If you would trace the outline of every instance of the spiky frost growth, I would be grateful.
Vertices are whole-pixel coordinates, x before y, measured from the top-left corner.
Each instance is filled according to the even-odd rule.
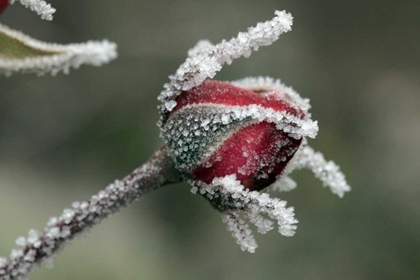
[[[122,208],[139,199],[145,194],[163,185],[180,181],[177,171],[173,169],[172,161],[168,157],[165,149],[161,147],[148,162],[134,171],[123,179],[116,181],[86,201],[73,203],[71,208],[65,209],[59,217],[51,217],[43,231],[39,233],[34,230],[30,230],[27,237],[20,237],[16,240],[16,244],[22,248],[12,250],[9,259],[0,258],[0,280],[5,280],[18,279],[24,275],[37,265],[42,264],[47,267],[52,266],[52,255],[62,248],[70,240],[84,232],[107,217],[117,212]]]
[[[248,28],[247,32],[240,32],[238,36],[228,41],[224,40],[217,45],[213,45],[207,40],[201,40],[194,48],[189,51],[189,56],[183,64],[178,69],[174,75],[169,77],[171,81],[164,85],[164,89],[158,98],[162,102],[161,111],[162,115],[172,110],[176,105],[175,99],[182,92],[190,89],[202,83],[205,79],[214,77],[216,72],[220,71],[224,64],[231,64],[233,60],[242,56],[249,57],[254,49],[254,52],[262,46],[268,46],[278,39],[281,34],[290,31],[293,21],[293,17],[285,11],[276,11],[274,19],[255,25],[257,26]]]
[[[107,40],[99,41],[89,41],[85,43],[64,45],[42,42],[32,38],[18,31],[13,30],[1,24],[0,25],[0,36],[3,40],[0,42],[3,46],[4,50],[0,51],[0,73],[10,75],[15,72],[43,74],[50,73],[54,75],[61,71],[68,73],[71,68],[77,68],[84,64],[96,66],[100,66],[116,58],[117,56],[117,45]]]
[[[56,11],[56,9],[54,8],[49,4],[42,0],[18,0],[22,5],[40,15],[42,19],[51,21],[53,19],[53,15]],[[15,0],[9,0],[10,4],[12,4],[17,1]]]
[[[296,182],[288,176],[294,169],[308,168],[334,193],[341,197],[350,190],[344,176],[333,162],[326,161],[322,155],[306,145],[306,137],[315,138],[318,131],[317,122],[311,119],[309,99],[303,98],[290,87],[285,86],[280,80],[267,77],[252,77],[234,81],[229,84],[205,79],[213,77],[221,69],[223,64],[230,64],[233,59],[243,56],[247,57],[260,46],[268,45],[277,40],[280,34],[291,30],[292,16],[285,12],[276,12],[276,17],[269,21],[261,23],[232,39],[215,45],[206,40],[199,41],[195,47],[189,50],[187,59],[170,78],[159,97],[161,114],[159,125],[168,150],[181,174],[193,187],[191,192],[203,195],[217,209],[222,212],[223,219],[243,250],[254,252],[257,246],[247,221],[256,226],[260,233],[265,233],[273,228],[271,219],[277,221],[280,233],[291,237],[295,231],[297,221],[294,217],[293,208],[285,208],[286,202],[257,192],[269,186],[280,191],[289,191],[296,188]]]
[[[257,247],[257,243],[255,241],[251,231],[246,223],[241,217],[248,219],[250,223],[257,227],[258,232],[264,234],[273,229],[273,221],[267,219],[267,217],[277,222],[279,233],[285,236],[293,236],[297,227],[295,224],[299,222],[294,218],[294,211],[293,207],[286,207],[286,202],[276,198],[270,198],[268,194],[255,191],[250,191],[243,186],[240,181],[236,179],[236,175],[232,174],[221,178],[214,178],[212,184],[208,184],[198,181],[190,181],[191,186],[193,184],[192,193],[199,193],[208,198],[215,208],[222,212],[223,221],[228,224],[228,229],[241,247],[242,250],[253,253]]]
[[[280,188],[280,190],[284,190],[278,185],[284,184],[289,185],[295,183],[291,178],[287,177],[292,171],[305,168],[313,172],[314,176],[320,180],[325,187],[329,187],[332,193],[335,194],[341,198],[344,197],[345,193],[350,191],[351,188],[346,181],[345,176],[340,170],[340,167],[333,161],[327,161],[320,152],[315,152],[314,149],[306,145],[302,145],[296,153],[293,159],[290,161],[283,174],[284,177],[279,179],[280,180],[272,185],[273,188]],[[288,183],[284,181],[288,179],[292,181]]]
[[[271,184],[272,188],[287,191],[294,189],[297,185],[288,175],[295,169],[308,168],[334,193],[341,197],[350,189],[337,165],[324,159],[322,155],[306,145],[306,137],[315,137],[318,130],[317,122],[311,119],[309,100],[301,98],[293,89],[285,86],[278,80],[264,77],[248,78],[228,84],[214,81],[203,82],[220,70],[223,64],[230,64],[233,59],[243,56],[248,57],[252,51],[276,41],[280,34],[291,30],[292,16],[285,12],[276,12],[276,17],[249,29],[229,41],[223,41],[215,46],[207,41],[201,41],[190,51],[187,59],[170,79],[159,97],[161,114],[160,126],[162,135],[168,147],[168,152],[164,149],[157,152],[152,160],[123,179],[112,184],[88,201],[73,204],[71,209],[66,209],[60,217],[51,219],[43,232],[30,231],[27,238],[19,238],[16,242],[22,249],[12,251],[9,259],[0,259],[0,280],[9,280],[22,277],[35,265],[44,262],[51,264],[51,255],[63,246],[65,242],[149,191],[166,183],[178,182],[181,178],[192,185],[192,192],[206,197],[215,208],[222,212],[223,220],[243,250],[254,252],[257,246],[246,219],[263,234],[273,229],[276,221],[280,233],[285,236],[291,236],[295,233],[297,221],[294,216],[293,207],[286,207],[286,202],[259,191]],[[204,172],[215,166],[210,175]],[[236,154],[237,158],[229,158],[231,152]],[[34,44],[45,44],[31,39]],[[224,176],[212,176],[223,172]],[[103,57],[113,57],[109,53]],[[102,59],[93,59],[97,63]]]

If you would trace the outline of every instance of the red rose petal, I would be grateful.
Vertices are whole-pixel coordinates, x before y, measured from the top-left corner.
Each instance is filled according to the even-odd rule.
[[[182,93],[176,100],[177,104],[171,113],[173,113],[187,105],[202,103],[207,103],[236,106],[244,106],[256,104],[266,108],[271,108],[277,111],[287,112],[288,113],[296,116],[303,117],[304,113],[299,110],[286,101],[277,97],[273,94],[264,94],[237,87],[229,83],[212,80],[207,80],[198,86],[193,88],[190,90]]]
[[[207,160],[193,171],[194,177],[206,183],[210,184],[215,177],[223,177],[232,174],[236,174],[237,179],[240,180],[245,187],[251,190],[260,190],[266,187],[275,181],[275,177],[281,173],[301,143],[301,139],[297,140],[289,137],[283,132],[276,129],[275,124],[265,122],[261,122],[241,129],[224,142],[220,148]]]
[[[0,14],[4,11],[9,4],[9,0],[0,0]]]

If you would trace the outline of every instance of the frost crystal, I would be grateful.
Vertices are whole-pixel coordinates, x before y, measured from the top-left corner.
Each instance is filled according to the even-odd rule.
[[[21,237],[16,240],[16,243],[24,248],[12,251],[9,259],[0,258],[0,280],[21,279],[31,269],[38,264],[42,263],[46,268],[51,268],[53,264],[52,255],[59,250],[71,239],[79,235],[108,216],[118,211],[123,207],[134,201],[139,199],[142,195],[158,187],[165,182],[172,180],[176,181],[177,175],[172,173],[172,169],[168,168],[167,164],[173,165],[168,159],[165,149],[159,149],[150,161],[127,176],[122,180],[117,180],[96,195],[92,196],[90,200],[82,202],[76,202],[72,204],[72,208],[65,209],[59,217],[53,217],[48,221],[47,225],[41,233],[34,230],[30,230],[27,238]]]
[[[350,188],[335,162],[325,160],[323,156],[306,145],[306,137],[315,138],[318,131],[318,123],[311,119],[309,99],[303,98],[290,87],[285,86],[280,80],[267,77],[251,77],[231,82],[234,86],[285,102],[298,111],[278,110],[258,103],[234,105],[241,98],[221,96],[226,93],[222,88],[213,87],[206,92],[201,85],[205,79],[213,77],[224,65],[241,56],[247,57],[261,46],[268,45],[277,40],[280,34],[291,30],[292,16],[285,12],[276,12],[276,17],[249,29],[244,33],[239,33],[236,38],[213,45],[207,40],[199,41],[196,46],[189,50],[187,59],[170,78],[170,82],[166,84],[158,99],[162,102],[160,126],[161,134],[178,169],[186,181],[192,185],[191,192],[206,197],[214,207],[222,212],[224,221],[243,251],[255,252],[257,245],[247,221],[263,234],[273,229],[276,220],[280,234],[287,236],[294,235],[297,222],[292,207],[286,208],[286,202],[262,193],[244,188],[245,181],[238,180],[237,176],[247,176],[256,161],[260,164],[258,173],[251,176],[250,180],[267,178],[270,174],[263,169],[271,166],[261,158],[261,154],[247,148],[249,143],[235,141],[241,154],[238,161],[234,162],[238,167],[232,174],[205,181],[194,175],[198,165],[207,171],[219,161],[225,170],[231,170],[227,160],[216,153],[239,131],[256,124],[266,123],[275,124],[275,129],[288,136],[284,139],[277,138],[272,145],[282,149],[282,153],[271,153],[276,156],[270,158],[277,166],[285,166],[276,177],[271,189],[282,191],[292,191],[298,184],[288,175],[295,169],[309,168],[319,180],[341,198]],[[293,140],[300,140],[299,145],[295,147],[287,145]],[[211,95],[214,99],[203,97],[209,92],[216,92],[221,95]],[[232,103],[225,104],[224,99],[229,99]],[[267,145],[266,151],[270,151],[271,146]]]
[[[252,224],[257,227],[258,232],[264,234],[273,229],[273,220],[277,222],[279,233],[285,236],[293,236],[297,227],[295,224],[299,222],[294,218],[294,211],[293,207],[286,208],[286,202],[275,198],[271,198],[265,193],[260,193],[256,191],[248,191],[242,186],[241,182],[237,180],[235,175],[229,175],[222,178],[214,178],[212,184],[207,184],[197,181],[191,181],[190,184],[200,189],[201,194],[209,194],[211,198],[210,201],[216,208],[222,212],[223,221],[228,224],[228,229],[241,247],[242,250],[254,253],[257,246],[251,231],[242,216],[248,220]]]
[[[27,8],[28,8],[40,15],[42,19],[46,20],[50,20],[49,21],[53,19],[53,14],[55,13],[56,9],[54,8],[49,4],[44,1],[40,0],[18,0],[21,4]],[[15,0],[9,0],[10,4],[12,4],[17,1]]]
[[[276,11],[274,19],[255,25],[257,26],[248,28],[247,32],[240,32],[237,37],[227,41],[223,40],[220,44],[213,45],[208,41],[199,41],[197,45],[188,52],[189,56],[185,62],[181,65],[173,76],[170,76],[170,82],[164,85],[164,89],[158,98],[163,104],[161,108],[162,113],[171,111],[174,106],[175,98],[182,92],[190,89],[202,83],[205,79],[214,77],[216,72],[220,71],[223,64],[231,64],[233,60],[242,56],[249,57],[252,51],[257,51],[260,46],[268,46],[278,39],[281,34],[290,31],[293,21],[293,17],[288,13],[284,11]]]
[[[70,68],[77,68],[84,64],[99,66],[109,62],[117,57],[116,44],[107,40],[99,41],[89,41],[85,43],[64,45],[42,42],[32,38],[18,31],[13,30],[5,26],[0,24],[0,35],[3,34],[8,38],[5,42],[7,47],[8,40],[13,41],[12,44],[19,44],[31,50],[27,53],[23,53],[19,56],[11,55],[4,53],[0,54],[0,72],[10,76],[13,72],[36,73],[41,75],[49,72],[54,75],[61,71],[68,73]]]
[[[314,176],[320,180],[325,186],[330,188],[331,192],[337,195],[342,198],[346,192],[350,192],[351,188],[348,184],[345,179],[345,175],[341,172],[339,166],[332,161],[327,161],[320,152],[315,152],[311,147],[303,145],[296,153],[294,157],[287,167],[283,174],[283,175],[291,173],[294,169],[301,169],[305,168],[311,170],[314,174]],[[281,184],[283,179],[282,177],[279,182],[277,182],[272,186],[275,188],[279,188],[275,185]]]

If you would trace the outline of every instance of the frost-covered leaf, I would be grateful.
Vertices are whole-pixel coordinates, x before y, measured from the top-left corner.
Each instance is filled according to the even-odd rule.
[[[277,198],[272,198],[266,193],[262,193],[245,189],[241,182],[237,180],[236,175],[232,174],[224,177],[215,178],[210,185],[200,181],[188,181],[193,187],[191,191],[194,193],[199,193],[208,198],[215,208],[222,212],[223,221],[228,224],[228,230],[232,232],[232,236],[236,239],[242,250],[253,253],[257,247],[257,243],[255,241],[251,230],[245,220],[247,220],[256,227],[259,233],[264,234],[274,228],[274,221],[277,222],[279,233],[285,236],[294,236],[298,221],[295,217],[293,207],[286,207],[287,203]]]
[[[70,68],[77,68],[84,64],[99,66],[109,62],[117,57],[116,44],[107,40],[99,41],[89,41],[85,43],[64,45],[41,42],[26,35],[18,31],[13,30],[1,24],[0,25],[0,74],[10,75],[17,72],[26,73],[35,73],[41,75],[47,73],[55,74],[61,71],[68,73]]]
[[[296,153],[284,171],[281,178],[272,185],[272,188],[282,190],[290,188],[287,184],[293,184],[286,176],[296,169],[308,169],[313,172],[314,176],[322,182],[324,186],[330,188],[331,192],[342,198],[345,194],[347,192],[351,191],[351,188],[347,182],[344,174],[340,171],[340,167],[332,161],[327,161],[324,157],[321,152],[315,152],[313,148],[305,145],[302,145]],[[287,185],[280,186],[284,184]]]

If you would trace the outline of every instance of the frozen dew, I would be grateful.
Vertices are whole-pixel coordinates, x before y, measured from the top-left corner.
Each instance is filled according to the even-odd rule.
[[[261,46],[268,46],[278,39],[281,34],[290,31],[293,21],[292,15],[284,11],[276,11],[273,19],[256,25],[255,27],[250,27],[247,32],[240,32],[238,36],[228,41],[223,40],[222,42],[216,45],[212,45],[209,41],[205,40],[199,41],[196,46],[188,52],[188,57],[184,63],[179,67],[175,74],[169,77],[170,82],[164,85],[164,89],[158,98],[162,102],[163,106],[161,106],[162,114],[169,112],[176,106],[175,99],[182,92],[190,89],[202,83],[205,79],[214,77],[216,72],[220,71],[224,64],[230,64],[233,60],[242,56],[249,57],[252,51],[256,51]]]
[[[97,41],[89,41],[84,43],[64,45],[42,42],[32,38],[18,31],[8,28],[0,23],[0,33],[5,35],[11,40],[15,40],[35,52],[40,54],[37,55],[22,53],[23,58],[11,56],[12,57],[4,56],[0,57],[0,74],[10,75],[17,72],[26,73],[34,73],[41,75],[48,73],[54,75],[62,71],[67,74],[71,68],[78,68],[82,65],[100,66],[111,61],[117,57],[117,45],[107,40]]]
[[[27,243],[27,241],[25,237],[21,237],[17,238],[15,242],[17,246],[22,246],[22,247],[26,245]]]
[[[214,178],[211,185],[198,181],[190,181],[189,183],[193,185],[194,191],[198,191],[202,194],[209,194],[216,199],[210,201],[216,208],[222,212],[223,221],[227,224],[228,230],[232,232],[232,236],[236,239],[242,250],[250,252],[255,252],[257,245],[252,234],[252,232],[245,220],[256,227],[258,232],[264,234],[273,229],[275,225],[273,221],[277,222],[279,233],[285,236],[293,236],[297,227],[295,226],[298,222],[294,216],[294,212],[292,207],[286,207],[286,202],[280,200],[276,198],[271,198],[268,194],[255,191],[246,190],[236,178],[235,173],[224,177]]]
[[[52,258],[46,258],[42,263],[43,266],[48,269],[52,269],[54,266],[54,259]]]
[[[42,19],[51,21],[53,19],[53,15],[56,11],[56,9],[54,8],[49,4],[42,0],[16,0],[19,1],[24,7],[28,8],[36,13],[41,16]],[[17,1],[15,0],[9,0],[10,4],[12,4]]]
[[[296,183],[288,176],[292,171],[305,168],[313,172],[314,176],[320,180],[325,187],[329,187],[332,193],[335,194],[341,198],[345,195],[345,193],[350,191],[351,189],[346,180],[344,174],[340,171],[340,167],[332,161],[327,161],[320,152],[315,152],[312,147],[307,146],[306,142],[301,146],[292,159],[288,164],[282,174],[279,176],[277,181],[270,186],[273,190],[286,191],[296,188]]]
[[[30,270],[42,263],[47,267],[52,267],[52,255],[61,249],[72,239],[85,233],[88,229],[108,216],[119,211],[123,207],[138,199],[146,193],[164,184],[161,178],[163,176],[167,180],[179,180],[176,174],[172,174],[173,171],[164,169],[165,164],[170,164],[165,149],[159,149],[151,160],[127,176],[122,180],[117,180],[98,193],[97,195],[93,195],[90,200],[72,203],[72,207],[64,210],[60,216],[50,218],[46,226],[43,231],[39,233],[34,230],[30,230],[27,238],[22,237],[17,239],[17,244],[24,248],[12,251],[9,259],[1,259],[0,264],[0,280],[22,278]]]
[[[264,121],[275,124],[278,129],[288,133],[289,136],[298,139],[306,137],[314,138],[318,131],[318,127],[317,122],[309,118],[301,119],[285,112],[279,112],[254,104],[246,106],[232,106],[216,104],[195,104],[191,105],[187,105],[173,114],[167,121],[161,130],[161,136],[166,142],[178,168],[182,171],[189,172],[196,166],[220,147],[225,140],[242,128],[252,124]],[[246,172],[246,166],[239,171]]]
[[[238,246],[240,244],[241,250],[251,252],[249,253],[254,253],[256,248],[258,247],[251,230],[249,229],[249,225],[242,219],[240,218],[239,214],[235,211],[225,211],[227,212],[222,214],[222,221],[227,224],[228,231],[232,232],[232,236],[236,239]]]
[[[14,249],[11,251],[10,258],[12,260],[22,257],[23,253],[23,250],[18,249]]]
[[[273,190],[283,192],[291,191],[297,187],[297,183],[291,178],[288,176],[278,176],[277,180],[272,184],[269,187]]]

